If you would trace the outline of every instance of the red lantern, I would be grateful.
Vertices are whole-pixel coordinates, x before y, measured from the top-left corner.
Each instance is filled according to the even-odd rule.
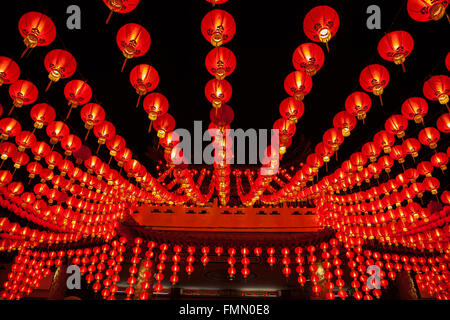
[[[25,149],[31,148],[36,143],[36,139],[35,135],[31,132],[25,131],[21,131],[15,138],[16,143],[18,146],[18,151],[21,152],[25,151]]]
[[[37,46],[46,46],[52,43],[56,37],[56,29],[54,24],[52,20],[47,16],[41,13],[37,12],[28,12],[21,17],[19,21],[19,31],[24,39],[24,43],[26,47],[25,51],[22,53],[21,57],[23,57],[28,50],[33,48]]]
[[[442,132],[445,133],[450,133],[450,113],[446,113],[439,117],[436,124],[438,129]]]
[[[295,134],[296,128],[295,124],[292,122],[287,120],[287,119],[281,118],[274,122],[273,128],[275,130],[279,130],[279,135],[281,140],[283,141],[283,139],[288,140],[285,138],[290,138]]]
[[[421,144],[425,145],[430,147],[430,149],[435,149],[440,138],[440,134],[438,130],[432,127],[428,127],[423,129],[422,129],[419,134],[419,139]]]
[[[10,137],[15,137],[21,130],[21,126],[19,122],[12,118],[4,118],[0,120],[0,139],[2,140],[6,140]]]
[[[392,145],[395,143],[395,137],[386,131],[382,130],[375,134],[374,138],[374,142],[381,148],[383,149],[384,153],[388,154],[391,150]]]
[[[45,158],[50,152],[51,151],[49,146],[47,143],[43,142],[36,142],[32,148],[32,153],[36,156],[33,158],[37,161],[39,161],[42,159],[40,158]]]
[[[110,139],[115,136],[116,129],[112,123],[107,121],[103,121],[103,122],[94,126],[94,133],[95,135],[98,139],[99,148],[101,147],[100,146],[106,143],[106,141]],[[98,148],[97,151],[98,153]]]
[[[29,162],[29,158],[27,154],[23,152],[18,152],[12,156],[12,160],[14,163],[14,165],[15,169],[19,169],[21,166],[25,165]]]
[[[49,123],[47,127],[46,132],[50,139],[50,143],[54,145],[55,144],[59,141],[61,141],[65,136],[69,135],[69,129],[67,125],[63,122],[59,121],[54,121],[50,123]]]
[[[358,118],[358,120],[363,120],[366,118],[366,114],[371,107],[372,103],[370,97],[366,93],[358,91],[351,94],[347,97],[345,104],[345,108],[348,112],[352,114]]]
[[[323,137],[323,141],[324,145],[331,147],[333,151],[337,151],[344,140],[344,138],[340,130],[339,130],[335,128],[331,128],[324,133]]]
[[[380,153],[380,150],[378,146],[373,142],[369,142],[365,144],[364,144],[362,148],[362,152],[366,157],[370,159],[371,162],[375,162],[377,158]]]
[[[107,141],[106,143],[107,147],[110,151],[110,153],[111,157],[115,157],[121,150],[125,149],[126,145],[125,139],[118,135],[115,135],[115,136],[108,140]]]
[[[0,151],[1,159],[3,160],[2,163],[10,157],[11,157],[17,153],[17,149],[15,145],[15,144],[7,142],[2,142],[0,145]]]
[[[75,135],[71,134],[70,134],[66,136],[61,140],[61,145],[62,147],[65,151],[65,155],[68,156],[72,155],[72,153],[78,151],[81,147],[82,143],[80,139],[80,138]]]
[[[397,161],[401,164],[405,162],[406,151],[403,149],[401,145],[397,145],[392,147],[390,152],[389,154],[391,158]]]
[[[342,111],[338,113],[337,113],[333,120],[333,123],[334,127],[342,131],[342,135],[345,137],[349,136],[351,132],[355,127],[357,122],[356,118],[351,114],[346,111]]]
[[[81,108],[80,115],[82,119],[85,124],[85,127],[88,131],[87,136],[86,134],[85,141],[86,141],[90,131],[93,127],[103,122],[105,118],[105,112],[103,108],[99,105],[94,103],[88,103],[82,109]]]
[[[449,98],[448,94],[450,93],[450,77],[443,75],[438,75],[432,77],[424,83],[423,89],[423,93],[426,98],[433,101],[439,101],[440,104],[447,106],[448,113],[450,110],[448,106]]]
[[[152,125],[152,121],[155,121],[157,118],[162,116],[167,113],[169,107],[169,103],[166,97],[163,95],[159,93],[152,93],[148,95],[144,98],[143,104],[144,110],[148,113],[148,117],[151,121],[149,128],[149,132],[150,132]]]
[[[445,153],[441,152],[438,153],[434,154],[431,159],[431,162],[434,167],[438,167],[443,171],[447,170],[447,166],[449,158]]]
[[[301,71],[294,71],[287,76],[284,82],[284,87],[286,92],[291,96],[300,101],[303,100],[304,96],[308,94],[311,90],[313,85],[311,77],[306,74],[305,72]]]
[[[414,20],[421,22],[429,21],[433,20],[436,21],[440,19],[444,16],[446,7],[448,6],[448,0],[436,0],[432,1],[428,0],[408,0],[407,7],[407,11],[410,17]]]
[[[411,155],[414,158],[418,156],[418,153],[420,149],[420,143],[417,139],[413,138],[409,138],[402,143],[402,147],[406,153]]]
[[[363,69],[360,75],[360,79],[359,79],[361,87],[367,92],[371,92],[375,95],[379,96],[381,105],[383,105],[382,101],[381,96],[385,88],[389,82],[390,78],[388,70],[384,66],[377,64],[372,64]]]
[[[405,72],[404,62],[406,57],[412,52],[414,46],[414,42],[412,36],[408,32],[402,31],[394,31],[385,35],[380,41],[377,48],[378,52],[382,58],[388,61],[393,61],[396,65],[401,64],[402,66],[403,72]]]
[[[232,16],[227,12],[223,10],[216,9],[211,11],[206,14],[201,23],[201,31],[205,39],[210,42],[213,46],[218,47],[230,41],[233,37],[236,31],[236,25],[234,20]]]
[[[90,86],[84,81],[78,80],[72,80],[66,84],[64,90],[64,94],[68,102],[70,109],[66,117],[67,120],[71,112],[72,108],[76,108],[80,105],[83,105],[89,102],[92,96],[92,90]]]
[[[10,115],[13,109],[22,107],[24,105],[28,105],[33,103],[37,100],[38,96],[38,89],[34,84],[29,81],[25,80],[19,80],[10,85],[9,90],[9,94],[13,101],[13,106],[10,111],[8,115]]]
[[[281,102],[279,109],[280,114],[282,117],[295,123],[297,123],[298,119],[301,118],[304,112],[304,105],[302,101],[296,100],[296,99],[292,97],[288,97]]]
[[[223,103],[227,103],[230,99],[232,94],[232,86],[228,81],[224,80],[211,79],[205,86],[205,95],[209,102],[211,102],[214,108],[220,108]]]
[[[393,135],[397,135],[397,137],[401,139],[405,136],[405,130],[406,130],[408,126],[408,122],[403,116],[395,114],[386,120],[385,124],[385,128],[387,132]]]
[[[9,171],[5,170],[1,170],[0,173],[0,186],[3,187],[9,183],[12,179],[12,175]]]
[[[4,84],[10,84],[15,82],[19,79],[20,73],[20,69],[16,62],[9,58],[4,56],[0,56],[0,87]]]
[[[339,27],[339,17],[336,11],[332,8],[328,6],[317,6],[308,12],[304,19],[303,25],[303,29],[307,37],[313,41],[317,42],[321,42],[326,44],[328,51],[328,42],[336,33]]]
[[[30,112],[31,118],[33,119],[34,123],[34,127],[37,129],[41,129],[44,125],[48,125],[51,122],[55,120],[56,114],[54,108],[49,105],[45,103],[40,103],[33,106],[33,107]]]
[[[106,21],[106,24],[108,24],[113,12],[120,13],[128,13],[132,11],[136,8],[139,3],[140,0],[102,0],[105,4],[110,10],[110,12]]]
[[[417,97],[413,97],[406,100],[402,105],[401,110],[402,114],[406,119],[415,121],[415,123],[423,123],[423,117],[427,114],[428,110],[428,105],[425,99]]]
[[[167,113],[162,116],[157,118],[153,123],[153,126],[157,133],[158,138],[164,138],[166,133],[173,131],[175,127],[175,121],[173,117],[169,114]]]
[[[231,124],[231,123],[234,119],[234,112],[232,108],[228,105],[224,104],[221,108],[215,110],[211,109],[210,114],[210,119],[212,123],[219,127],[225,127]]]
[[[317,45],[313,43],[304,43],[299,46],[295,51],[293,55],[293,65],[296,70],[304,71],[308,76],[313,76],[320,70],[324,63],[324,54],[322,49]]]
[[[135,88],[136,92],[139,96],[138,101],[136,107],[138,107],[141,96],[145,95],[149,92],[153,91],[158,85],[159,81],[159,75],[155,68],[149,65],[145,64],[141,64],[134,67],[130,73],[130,81],[133,87]]]
[[[44,64],[46,69],[49,73],[48,77],[50,81],[45,91],[48,90],[52,82],[58,82],[61,78],[63,79],[71,77],[74,73],[76,71],[77,65],[76,61],[72,54],[64,50],[56,49],[49,52],[46,56],[44,60]]]
[[[215,48],[208,53],[206,57],[205,62],[206,68],[210,74],[216,77],[216,79],[221,80],[230,75],[235,70],[236,66],[236,58],[232,51],[227,48],[223,47],[218,47],[220,48]]]
[[[127,59],[143,56],[149,50],[151,42],[151,37],[147,30],[143,27],[137,24],[133,23],[129,23],[121,27],[118,32],[116,37],[116,41],[125,58],[121,71],[123,72]]]

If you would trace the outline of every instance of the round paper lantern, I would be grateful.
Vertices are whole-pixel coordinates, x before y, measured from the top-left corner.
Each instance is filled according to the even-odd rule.
[[[27,46],[21,57],[23,57],[28,50],[33,48],[37,46],[46,46],[52,43],[56,37],[56,29],[54,24],[52,20],[47,16],[41,13],[37,12],[28,12],[21,17],[18,25],[20,33],[24,39],[24,44]]]
[[[111,157],[115,157],[121,150],[125,149],[126,145],[125,139],[122,137],[118,135],[115,135],[115,136],[108,140],[107,139],[106,145],[110,152]]]
[[[157,133],[158,138],[164,138],[166,133],[173,131],[175,127],[175,120],[170,114],[166,113],[165,114],[159,117],[153,122],[153,126]]]
[[[350,113],[346,111],[342,111],[338,113],[337,113],[333,120],[333,123],[334,127],[342,131],[342,135],[345,137],[349,136],[351,132],[355,127],[357,122],[356,118]]]
[[[78,80],[72,80],[66,84],[64,90],[64,94],[67,100],[70,107],[69,111],[66,117],[66,121],[70,115],[72,109],[78,107],[78,105],[83,105],[89,102],[92,96],[92,90],[90,86],[84,81]]]
[[[209,102],[211,102],[214,108],[220,108],[223,103],[227,103],[230,99],[232,94],[232,87],[229,82],[225,80],[212,79],[205,85],[205,95]]]
[[[414,20],[421,22],[429,21],[433,20],[435,21],[440,20],[444,16],[446,7],[448,6],[448,0],[432,0],[434,1],[426,0],[408,0],[407,7],[407,11],[410,17]]]
[[[425,82],[423,88],[423,93],[426,98],[433,101],[439,101],[440,104],[447,106],[448,113],[450,110],[448,106],[450,89],[450,77],[443,75],[438,75],[432,77]]]
[[[236,25],[234,20],[232,16],[227,12],[223,10],[216,9],[207,13],[203,19],[201,23],[201,30],[202,34],[206,40],[210,42],[213,46],[218,47],[230,41],[233,37],[236,31]]]
[[[0,139],[2,140],[6,140],[10,137],[15,137],[21,130],[21,126],[19,122],[12,118],[4,118],[0,120]]]
[[[2,161],[5,161],[10,157],[17,153],[17,149],[15,144],[13,143],[7,142],[3,142],[1,143],[0,144],[0,154]]]
[[[377,48],[378,52],[382,58],[388,61],[393,61],[396,65],[401,64],[404,73],[405,71],[404,63],[406,58],[412,51],[414,46],[414,42],[412,36],[408,32],[402,31],[394,31],[385,35],[380,41]]]
[[[331,128],[326,131],[323,136],[323,141],[324,145],[331,147],[333,151],[337,151],[344,140],[344,136],[342,134],[341,130],[339,130],[335,128]]]
[[[438,167],[443,171],[447,170],[447,166],[449,158],[445,153],[441,152],[438,153],[434,154],[431,159],[431,162],[434,167]]]
[[[46,56],[44,60],[44,64],[46,69],[49,73],[48,77],[50,81],[45,91],[48,90],[52,82],[58,82],[61,78],[64,79],[72,76],[76,70],[77,64],[75,59],[72,54],[67,51],[59,49],[56,49],[49,52]]]
[[[39,161],[42,159],[40,158],[45,158],[50,152],[51,151],[49,146],[47,143],[40,141],[42,142],[36,142],[32,148],[32,153],[36,156],[33,158],[37,161]]]
[[[273,129],[279,131],[279,136],[281,141],[285,141],[289,138],[293,137],[296,131],[296,127],[294,123],[284,118],[283,118],[276,120],[273,126]]]
[[[4,84],[10,84],[17,81],[19,79],[20,73],[20,69],[16,62],[9,58],[4,56],[0,56],[0,87]]]
[[[215,48],[208,53],[205,60],[205,64],[207,69],[210,74],[216,77],[216,79],[221,80],[230,75],[235,70],[236,64],[236,58],[232,51],[227,48],[223,47],[218,47],[220,48]]]
[[[446,113],[446,114],[441,115],[438,119],[436,124],[438,129],[442,132],[445,133],[450,133],[450,113]]]
[[[34,84],[29,81],[25,80],[19,80],[10,85],[9,90],[9,94],[13,101],[13,106],[10,110],[9,115],[11,114],[14,108],[20,108],[24,105],[28,105],[33,103],[37,100],[38,96],[38,89]]]
[[[103,0],[103,1],[108,8],[109,8],[110,12],[106,21],[106,24],[108,24],[113,13],[113,12],[120,13],[128,13],[132,11],[136,8],[140,1],[141,0]]]
[[[395,136],[391,134],[384,130],[377,132],[374,137],[374,141],[379,147],[383,149],[384,153],[388,154],[389,153],[391,152],[391,148],[392,146],[395,142]]]
[[[307,37],[313,41],[325,43],[328,51],[328,42],[336,33],[339,27],[339,17],[336,11],[332,8],[328,6],[317,6],[311,10],[307,13],[304,19],[303,25],[303,29]]]
[[[33,147],[36,142],[37,141],[35,136],[32,132],[26,131],[21,131],[15,138],[16,143],[18,146],[18,151],[20,152],[24,152],[26,148],[27,149]]]
[[[415,123],[423,123],[423,117],[427,114],[428,110],[428,105],[425,99],[418,97],[414,97],[407,99],[402,105],[401,110],[402,114],[406,119],[415,121]]]
[[[67,156],[71,156],[73,152],[74,152],[78,151],[81,147],[82,143],[80,138],[75,135],[71,134],[70,134],[66,136],[61,140],[61,146],[65,151],[65,155]]]
[[[150,35],[146,29],[140,25],[134,23],[130,23],[121,27],[118,32],[116,37],[116,41],[119,48],[122,52],[125,58],[121,71],[123,72],[127,59],[143,56],[150,49],[151,39]]]
[[[160,93],[150,93],[144,98],[143,105],[144,109],[148,114],[148,118],[151,120],[148,132],[150,132],[152,126],[152,122],[156,120],[157,118],[162,116],[167,113],[169,107],[169,103],[166,97]]]
[[[312,82],[312,78],[302,71],[294,71],[287,76],[284,82],[284,87],[286,92],[291,96],[300,101],[304,99],[304,96],[308,94],[311,91],[313,83]]]
[[[366,117],[366,114],[371,107],[372,103],[369,95],[363,92],[357,91],[358,92],[354,92],[347,97],[345,104],[345,108],[348,112],[352,114],[358,118],[358,120],[363,120],[363,122]]]
[[[389,133],[393,135],[397,135],[397,137],[401,139],[405,136],[405,130],[407,129],[408,125],[408,120],[407,120],[401,115],[393,115],[387,119],[385,123],[385,130]]]
[[[105,118],[105,112],[103,108],[99,105],[94,103],[88,103],[81,109],[80,114],[81,118],[85,124],[85,128],[88,129],[88,133],[94,126],[99,124],[103,122]]]
[[[65,136],[69,135],[69,129],[67,125],[63,122],[59,121],[53,121],[47,125],[46,132],[50,139],[50,143],[53,145],[62,140]]]
[[[430,149],[435,149],[440,138],[440,134],[438,130],[432,127],[428,127],[423,129],[419,132],[419,139],[421,144],[425,145],[430,147]]]
[[[370,159],[371,162],[375,162],[381,150],[379,148],[374,142],[367,142],[369,143],[365,143],[362,148],[362,152],[366,157]]]
[[[48,125],[51,122],[55,120],[56,114],[56,113],[53,107],[46,103],[39,103],[32,107],[30,114],[34,122],[34,127],[37,129],[42,129],[44,125]]]
[[[410,139],[406,139],[402,144],[402,147],[404,151],[408,154],[409,154],[414,158],[416,158],[420,149],[421,145],[419,141],[417,139],[413,138],[408,138]]]
[[[149,92],[153,91],[157,87],[159,83],[159,75],[155,68],[147,64],[141,64],[134,67],[130,73],[130,81],[133,87],[135,88],[136,92],[139,96],[138,101],[136,106],[138,108],[141,96],[145,95]]]
[[[211,109],[210,114],[210,119],[213,124],[220,128],[229,126],[232,122],[234,119],[234,112],[232,108],[228,105],[227,104],[223,104],[221,108],[217,109]]]
[[[304,112],[304,105],[302,101],[296,100],[296,99],[292,97],[288,97],[281,102],[279,109],[280,115],[284,118],[294,122],[295,123],[297,123],[298,119],[301,118]]]
[[[319,69],[323,66],[324,62],[324,53],[322,49],[317,45],[313,43],[303,43],[296,49],[293,55],[293,64],[295,69],[298,70],[304,71],[308,76],[312,76],[316,74]]]
[[[384,66],[377,64],[373,64],[364,68],[361,73],[359,79],[361,87],[367,92],[371,92],[375,95],[379,96],[381,105],[383,105],[382,101],[381,96],[390,79],[388,70]]]
[[[104,121],[99,124],[95,125],[93,130],[95,135],[98,139],[98,142],[99,146],[105,144],[107,140],[108,140],[115,136],[116,129],[112,123],[108,121]]]

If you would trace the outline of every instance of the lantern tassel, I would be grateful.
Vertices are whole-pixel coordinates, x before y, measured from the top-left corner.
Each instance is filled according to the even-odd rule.
[[[327,174],[328,172],[328,167],[327,163],[329,162],[325,162],[326,170]]]
[[[450,112],[450,108],[449,108],[448,104],[445,104],[447,108],[447,111]]]
[[[85,137],[84,141],[86,141],[89,135],[90,131],[90,128],[87,132],[86,136]]]
[[[127,58],[125,58],[125,59],[122,66],[121,71],[122,72],[123,72],[127,61]]]
[[[72,109],[73,109],[72,104],[70,104],[70,108],[66,116],[65,121],[68,119],[71,113]]]
[[[28,50],[30,48],[26,47],[24,51],[22,53],[20,57],[21,58],[23,58]]]
[[[403,171],[404,173],[405,171],[404,163],[400,164],[402,165]]]
[[[324,43],[326,44],[327,53],[329,53],[329,49],[328,42]]]
[[[113,10],[110,10],[110,12],[108,16],[105,24],[108,24],[112,16],[113,12]]]
[[[1,165],[0,163],[0,167],[1,169],[3,165],[5,161],[6,160],[2,160]]]
[[[149,130],[148,128],[148,133],[152,132],[151,131],[152,125],[152,121],[150,121]]]
[[[139,94],[136,106],[137,109],[139,107],[140,99],[141,99],[141,95]]]
[[[49,89],[52,83],[52,81],[50,80],[45,90],[46,93]]]
[[[404,63],[401,64],[402,70],[405,74],[406,70]]]
[[[99,144],[97,150],[96,149],[96,153],[97,155],[100,149],[102,144]]]
[[[112,156],[110,156],[110,158],[108,162],[108,164],[109,166],[112,159]]]
[[[383,103],[382,96],[380,93],[379,97],[381,106],[383,106]]]
[[[12,175],[13,178],[16,171],[16,168],[14,168]]]
[[[11,115],[12,111],[13,111],[15,107],[13,104],[13,106],[10,110],[8,114],[8,116]]]
[[[28,186],[31,182],[32,178],[30,178],[28,182]]]
[[[338,161],[338,152],[336,151],[335,155],[336,153],[336,161]]]

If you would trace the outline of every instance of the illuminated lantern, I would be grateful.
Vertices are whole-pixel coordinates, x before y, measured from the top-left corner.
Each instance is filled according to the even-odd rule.
[[[273,128],[275,130],[279,130],[279,135],[281,140],[283,141],[288,140],[285,138],[290,138],[294,135],[296,130],[296,126],[290,121],[287,120],[283,118],[279,119],[274,123]]]
[[[342,135],[345,137],[348,137],[353,129],[355,128],[357,121],[355,117],[353,115],[346,111],[342,111],[338,113],[337,113],[333,120],[333,123],[334,127],[342,131]]]
[[[397,137],[401,139],[405,136],[405,130],[407,129],[408,125],[408,120],[407,120],[401,115],[399,115],[395,114],[388,118],[385,123],[385,128],[387,132],[393,135],[397,135]]]
[[[120,150],[115,157],[116,160],[119,167],[123,167],[124,163],[128,162],[132,158],[132,154],[131,150],[127,148],[124,148]]]
[[[34,127],[37,129],[41,129],[44,125],[48,125],[51,122],[55,120],[56,114],[54,108],[49,105],[45,103],[39,103],[32,107],[30,114],[34,122]]]
[[[370,97],[370,96],[363,92],[357,91],[359,92],[354,92],[347,97],[345,104],[345,109],[350,113],[357,117],[358,120],[363,120],[363,122],[366,117],[366,114],[371,107],[372,103]]]
[[[295,69],[303,71],[309,76],[314,76],[317,72],[323,66],[324,62],[324,54],[322,49],[317,45],[313,43],[304,43],[299,46],[295,51],[293,55],[293,64]]]
[[[402,147],[406,153],[411,155],[414,158],[418,156],[418,153],[420,149],[420,143],[417,139],[413,138],[409,138],[402,143]]]
[[[153,126],[157,133],[158,138],[164,138],[166,133],[173,131],[175,127],[175,120],[170,114],[166,113],[165,114],[160,117],[159,117],[153,122]]]
[[[401,145],[397,145],[392,147],[390,152],[389,154],[391,158],[397,161],[401,164],[403,164],[405,161],[406,152],[402,147]]]
[[[145,64],[141,64],[134,67],[130,73],[130,81],[132,85],[135,89],[137,94],[139,95],[136,107],[138,108],[141,96],[145,95],[149,92],[153,91],[157,87],[159,83],[159,75],[155,68],[149,65]]]
[[[14,167],[15,169],[19,169],[21,166],[25,165],[29,162],[29,158],[27,154],[23,152],[18,152],[12,156],[12,160],[14,163]]]
[[[106,141],[110,139],[115,136],[116,129],[112,123],[108,121],[104,121],[99,124],[95,125],[93,131],[94,131],[94,135],[98,138],[98,142],[99,146],[97,150],[97,154],[98,153],[100,146],[106,143]]]
[[[446,133],[450,133],[450,113],[446,113],[446,114],[441,115],[438,119],[436,123],[437,127],[441,132]]]
[[[90,86],[84,81],[78,80],[72,80],[67,83],[64,89],[64,94],[67,100],[70,107],[69,111],[66,117],[67,120],[70,115],[71,110],[78,107],[78,105],[83,105],[89,102],[92,97],[92,90]]]
[[[412,36],[408,32],[402,31],[394,31],[387,34],[379,41],[377,49],[380,56],[384,59],[388,61],[393,61],[396,65],[401,64],[402,66],[403,72],[405,72],[404,62],[406,57],[412,52],[414,46],[414,42]]]
[[[233,52],[229,49],[224,47],[215,48],[208,53],[206,57],[205,62],[206,68],[210,74],[216,77],[216,79],[221,80],[230,75],[235,70],[236,66],[236,58]]]
[[[438,192],[437,188],[438,189],[440,185],[440,183],[438,179],[433,177],[428,177],[430,178],[425,178],[423,182],[423,185],[426,190],[431,192],[435,196]]]
[[[363,69],[360,75],[359,81],[362,88],[367,92],[371,92],[375,95],[380,97],[380,102],[382,106],[383,104],[381,96],[384,91],[384,88],[388,85],[390,78],[388,70],[384,66],[377,64],[372,64]]]
[[[210,118],[211,122],[220,128],[221,127],[225,127],[231,124],[231,123],[234,119],[234,111],[229,105],[225,104],[220,108],[215,110],[211,109],[210,114]]]
[[[395,143],[395,136],[390,134],[386,131],[382,130],[382,131],[377,132],[374,137],[374,141],[379,147],[383,149],[384,153],[388,154],[391,150],[392,145]]]
[[[413,20],[421,22],[429,21],[433,20],[436,21],[440,19],[444,16],[446,7],[448,6],[448,0],[437,0],[433,1],[427,0],[408,0],[407,7],[407,11],[409,15]]]
[[[133,23],[129,23],[121,27],[118,32],[116,37],[116,41],[125,58],[121,71],[123,72],[127,59],[143,56],[149,50],[151,42],[151,37],[147,30],[143,27],[137,24]]]
[[[431,162],[434,167],[438,167],[443,171],[445,171],[447,168],[448,160],[449,160],[448,156],[444,153],[443,152],[439,152],[439,153],[434,154],[431,159]]]
[[[10,195],[10,197],[18,196],[19,195],[24,191],[24,187],[22,183],[20,182],[11,182],[8,186],[8,188],[7,188]]]
[[[428,127],[423,129],[422,129],[419,134],[419,139],[421,144],[425,145],[430,147],[430,149],[435,149],[440,138],[440,134],[438,130],[432,127]]]
[[[51,170],[60,165],[61,161],[63,161],[62,157],[58,152],[54,151],[53,151],[49,153],[49,154],[45,159],[46,163],[48,164],[48,168]]]
[[[360,172],[363,170],[363,166],[367,163],[367,159],[365,155],[364,154],[360,152],[356,152],[351,155],[350,160],[351,164],[355,166],[356,167],[358,172]]]
[[[169,152],[180,142],[180,138],[179,136],[176,132],[172,131],[173,132],[166,133],[165,137],[159,140],[162,147],[167,151],[165,152]]]
[[[65,151],[65,155],[68,156],[72,155],[72,153],[78,151],[81,147],[82,143],[80,139],[80,138],[75,135],[71,134],[70,134],[66,136],[61,140],[61,145],[62,147]]]
[[[44,64],[46,69],[49,73],[48,77],[50,81],[45,91],[49,91],[48,90],[52,82],[58,82],[61,78],[63,79],[71,77],[75,73],[77,66],[76,61],[72,54],[67,51],[59,49],[56,49],[49,52],[46,56],[44,60]]]
[[[25,131],[21,131],[15,138],[16,143],[18,146],[18,151],[20,152],[24,152],[26,148],[27,149],[31,148],[36,143],[36,139],[35,135],[31,132]]]
[[[169,102],[165,96],[159,93],[151,93],[144,98],[143,105],[144,109],[148,114],[148,118],[151,120],[149,128],[149,133],[152,126],[152,122],[156,120],[157,118],[162,116],[167,113],[169,106]]]
[[[81,118],[85,124],[85,127],[88,131],[86,135],[85,140],[86,141],[90,131],[93,127],[103,122],[105,118],[105,112],[103,108],[99,105],[94,103],[88,103],[81,109],[80,114]]]
[[[12,118],[4,118],[0,120],[0,139],[2,140],[6,140],[10,137],[15,137],[21,130],[21,126],[19,122]]]
[[[214,6],[217,4],[222,4],[227,2],[229,0],[205,0],[207,1],[211,3],[212,3],[213,7]]]
[[[369,142],[365,144],[364,144],[362,148],[362,152],[366,157],[370,159],[371,162],[375,162],[381,150],[379,148],[374,142]]]
[[[16,62],[9,58],[4,56],[0,56],[0,87],[4,84],[10,84],[15,82],[19,79],[20,73],[20,69]]]
[[[441,200],[444,204],[449,205],[450,203],[450,191],[443,191],[441,195]]]
[[[206,14],[201,23],[201,30],[202,34],[206,40],[210,42],[214,47],[218,47],[228,42],[232,39],[236,32],[236,25],[234,20],[232,16],[227,12],[223,10],[216,9],[211,11]]]
[[[303,25],[303,29],[307,37],[313,41],[317,42],[321,42],[326,44],[328,51],[328,43],[331,38],[335,35],[339,27],[339,17],[336,11],[332,8],[328,6],[317,6],[311,10],[307,13],[304,19]]]
[[[18,25],[19,31],[21,35],[24,39],[24,43],[26,47],[25,51],[22,53],[21,57],[23,57],[28,50],[33,48],[37,46],[46,46],[52,43],[56,37],[56,29],[54,24],[52,20],[47,16],[41,13],[37,12],[28,12],[21,17]]]
[[[415,121],[415,123],[422,123],[423,125],[423,117],[427,114],[428,110],[428,105],[425,99],[417,97],[413,97],[406,100],[402,105],[401,110],[402,114],[406,119]]]
[[[390,172],[392,167],[394,164],[394,163],[393,159],[386,155],[381,157],[380,158],[377,164],[383,169],[384,169],[386,173],[388,173]]]
[[[438,75],[432,77],[425,82],[423,88],[423,93],[426,98],[433,101],[439,101],[440,104],[447,106],[448,113],[450,109],[448,106],[449,98],[448,94],[450,93],[450,77],[443,75]]]
[[[10,110],[8,115],[10,115],[14,108],[20,108],[24,105],[28,105],[33,103],[37,100],[38,96],[38,89],[34,84],[29,81],[25,80],[19,80],[10,85],[9,90],[9,94],[13,101],[13,106]]]
[[[39,161],[42,159],[40,158],[45,158],[50,152],[51,151],[49,146],[47,143],[40,141],[42,142],[36,142],[34,145],[31,150],[34,155],[35,155],[34,159],[37,161]]]
[[[9,183],[12,179],[12,175],[9,171],[5,170],[1,170],[0,173],[0,186],[3,187]]]
[[[0,145],[0,154],[2,161],[2,165],[4,161],[5,161],[10,157],[11,157],[17,153],[17,149],[15,144],[7,142],[2,142]]]
[[[284,87],[286,92],[291,96],[298,100],[303,100],[304,96],[308,94],[311,90],[313,85],[311,77],[306,74],[305,72],[301,71],[294,71],[287,76],[284,82]]]
[[[124,138],[118,135],[115,135],[114,137],[108,140],[107,139],[106,145],[110,152],[111,157],[115,157],[118,153],[126,147],[126,143]]]
[[[50,139],[50,143],[53,145],[62,140],[65,136],[69,135],[69,129],[67,125],[63,122],[59,121],[54,121],[50,123],[49,123],[46,129],[46,132]]]
[[[220,108],[223,103],[227,103],[230,99],[232,94],[232,87],[228,81],[224,80],[211,79],[205,86],[205,95],[209,102],[211,102],[214,108]]]
[[[304,112],[304,105],[302,101],[296,100],[296,99],[292,97],[288,97],[281,102],[279,109],[280,114],[282,117],[295,123],[297,123],[298,119],[301,118]]]
[[[423,161],[418,164],[417,169],[420,175],[424,175],[424,176],[428,177],[432,175],[433,167],[432,163],[427,161]]]
[[[331,128],[324,133],[323,137],[323,141],[324,145],[331,147],[333,151],[337,151],[344,140],[344,138],[340,130],[339,130],[335,128]]]
[[[106,24],[108,24],[113,12],[120,13],[128,13],[132,11],[136,8],[139,3],[140,0],[103,0],[103,1],[108,8],[109,8],[110,12],[106,21]]]

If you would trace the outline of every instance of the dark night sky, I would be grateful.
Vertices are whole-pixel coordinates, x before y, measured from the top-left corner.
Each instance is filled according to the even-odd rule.
[[[418,23],[408,17],[405,0],[345,0],[323,1],[314,0],[248,1],[231,0],[219,7],[234,15],[237,26],[236,36],[227,46],[237,56],[237,69],[228,79],[233,87],[233,96],[229,103],[236,113],[232,128],[271,128],[275,120],[279,118],[279,103],[287,96],[283,87],[284,78],[293,70],[292,54],[297,46],[304,42],[310,42],[303,32],[303,17],[313,6],[330,4],[340,15],[340,28],[330,43],[330,53],[326,53],[324,66],[313,79],[313,90],[304,100],[306,109],[303,118],[298,123],[294,142],[286,156],[287,161],[297,158],[295,163],[304,160],[300,156],[305,146],[301,141],[310,140],[313,146],[320,141],[325,130],[332,126],[332,118],[338,111],[343,110],[346,97],[353,91],[360,90],[358,78],[361,70],[370,63],[381,63],[390,70],[391,80],[383,96],[384,106],[380,107],[378,99],[372,98],[374,104],[363,127],[361,122],[341,148],[342,159],[365,142],[371,140],[374,132],[384,126],[384,121],[393,113],[399,113],[402,102],[410,96],[422,96],[422,84],[430,74],[447,74],[444,63],[445,55],[448,51],[448,24],[445,18],[438,22]],[[44,94],[44,89],[48,81],[43,62],[46,53],[55,48],[64,48],[75,55],[79,71],[70,79],[87,79],[94,91],[95,101],[102,104],[110,121],[114,123],[137,158],[151,170],[155,164],[144,155],[149,146],[156,146],[155,133],[147,135],[148,121],[145,110],[135,108],[137,96],[129,81],[129,72],[135,64],[150,63],[158,70],[160,77],[158,90],[170,100],[169,113],[175,117],[178,128],[192,128],[194,120],[203,120],[205,127],[209,122],[209,111],[211,107],[204,95],[204,86],[211,77],[205,68],[204,59],[212,47],[201,35],[199,23],[212,6],[204,0],[179,1],[156,1],[142,0],[136,10],[128,14],[114,14],[109,25],[104,24],[108,11],[102,1],[60,0],[29,1],[11,2],[0,13],[1,55],[9,56],[18,62],[22,70],[21,78],[32,80],[40,90],[39,102],[47,101],[56,108],[60,118],[67,113],[67,104],[63,94],[63,87],[68,80],[62,80]],[[34,49],[27,59],[18,60],[24,46],[17,27],[19,17],[29,11],[40,11],[50,16],[57,26],[58,38],[48,47]],[[128,61],[125,72],[120,73],[123,57],[115,42],[117,29],[129,22],[141,23],[151,34],[152,42],[148,55]],[[412,33],[416,46],[406,62],[407,73],[403,74],[400,67],[381,59],[376,52],[377,42],[387,31],[404,30]],[[67,30],[66,25],[66,7],[72,4],[79,4],[82,14],[82,30]],[[373,4],[380,5],[382,14],[382,30],[368,30],[366,26],[366,7]],[[76,110],[69,122],[71,129],[81,136],[86,132]],[[436,103],[430,103],[430,116],[426,120],[428,125],[433,125],[442,108]],[[4,86],[0,91],[1,102],[8,110],[12,102]],[[29,120],[29,106],[17,111],[14,116]],[[92,134],[88,141],[90,146],[97,147]],[[106,159],[106,147],[103,152]]]

